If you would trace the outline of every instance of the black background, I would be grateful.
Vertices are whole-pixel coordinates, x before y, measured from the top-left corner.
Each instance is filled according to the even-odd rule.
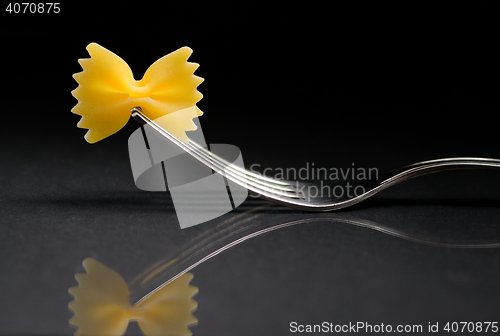
[[[485,6],[439,8],[433,5],[340,7],[325,3],[240,4],[176,3],[121,3],[109,8],[103,3],[62,3],[60,14],[2,13],[2,117],[0,173],[1,190],[1,288],[5,302],[0,319],[0,333],[70,334],[67,287],[77,285],[73,278],[84,258],[91,255],[130,279],[171,250],[167,246],[202,231],[204,226],[180,231],[167,199],[135,189],[128,162],[127,138],[137,125],[132,119],[121,132],[91,146],[76,125],[80,117],[69,112],[76,102],[69,92],[78,86],[71,75],[82,70],[76,59],[88,57],[85,46],[95,41],[125,59],[138,79],[157,58],[186,45],[195,51],[189,60],[201,64],[195,74],[206,79],[198,89],[205,95],[198,105],[205,113],[200,119],[208,143],[231,143],[241,148],[246,166],[257,163],[264,167],[303,167],[308,162],[320,167],[377,167],[380,171],[423,160],[456,156],[500,157],[497,146],[498,78],[497,23],[492,9]],[[290,321],[302,323],[370,321],[374,323],[422,323],[451,320],[476,321],[498,319],[498,252],[493,249],[467,250],[430,247],[358,228],[321,225],[288,229],[241,245],[196,268],[193,284],[200,287],[198,317],[201,323],[192,329],[196,335],[266,334],[287,335]],[[489,172],[454,172],[412,180],[348,211],[403,227],[425,222],[431,233],[440,224],[446,233],[469,224],[494,229],[497,222],[498,176]],[[311,216],[297,211],[296,216]]]
[[[36,118],[36,124],[60,132],[69,130],[69,125],[78,121],[78,116],[58,113],[55,107],[69,109],[76,103],[73,97],[61,93],[77,86],[69,74],[82,70],[76,60],[88,56],[84,46],[95,41],[126,59],[138,80],[150,64],[163,55],[185,45],[195,50],[190,60],[201,64],[196,74],[206,79],[198,88],[205,96],[198,105],[211,117],[202,119],[207,139],[213,143],[231,141],[238,145],[273,149],[269,157],[290,157],[288,150],[300,150],[302,161],[331,160],[371,164],[380,156],[382,162],[399,157],[404,162],[447,156],[495,156],[495,86],[497,75],[494,24],[487,8],[385,7],[338,8],[318,5],[239,5],[192,3],[181,5],[139,5],[111,8],[90,2],[83,5],[64,5],[60,14],[4,14],[4,75],[8,97],[3,106],[19,109],[22,103],[32,106],[35,97],[38,107],[52,105],[51,113],[29,113],[30,118]]]

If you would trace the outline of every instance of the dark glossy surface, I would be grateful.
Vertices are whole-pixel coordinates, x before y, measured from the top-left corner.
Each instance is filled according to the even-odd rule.
[[[423,29],[421,21],[394,20],[357,20],[332,23],[330,15],[305,26],[277,11],[259,19],[247,12],[249,21],[211,16],[218,9],[201,7],[189,18],[195,27],[170,38],[153,30],[175,31],[175,24],[187,21],[184,17],[154,22],[150,37],[131,31],[123,36],[97,25],[77,27],[71,40],[65,32],[74,27],[72,14],[52,24],[37,25],[23,17],[1,35],[8,49],[5,69],[8,97],[3,100],[3,126],[0,135],[0,296],[0,334],[71,334],[68,288],[76,285],[74,274],[82,271],[81,262],[91,256],[121,274],[127,282],[216,222],[180,230],[168,196],[135,189],[128,160],[127,137],[138,126],[132,119],[121,132],[92,146],[86,143],[76,124],[80,118],[68,112],[76,102],[68,93],[77,86],[70,74],[81,71],[76,59],[87,56],[85,46],[94,40],[127,60],[137,77],[156,59],[185,44],[195,49],[191,60],[202,65],[196,73],[207,80],[199,87],[205,97],[198,106],[206,113],[200,119],[208,143],[232,143],[241,149],[246,166],[301,168],[314,161],[316,167],[375,167],[381,171],[424,160],[456,156],[498,157],[497,125],[491,115],[498,112],[498,95],[491,80],[498,77],[487,18],[472,26],[469,12],[462,15],[470,20],[432,19]],[[413,241],[357,226],[323,220],[266,233],[230,249],[195,268],[192,284],[199,287],[196,335],[289,335],[289,323],[312,324],[326,321],[338,324],[362,321],[374,324],[423,324],[452,321],[498,321],[500,310],[500,248],[451,248]],[[407,236],[434,243],[500,243],[500,176],[497,172],[457,171],[426,176],[402,183],[358,205],[341,211],[342,215],[367,220],[404,232]],[[249,199],[226,219],[260,206],[270,211],[259,213],[258,220],[274,221],[302,219],[318,216]],[[20,69],[36,59],[40,66]],[[130,326],[128,334],[140,334],[137,326]],[[76,16],[80,9],[67,9]],[[122,17],[119,11],[108,17]]]
[[[433,246],[396,237],[362,227],[325,220],[286,228],[254,238],[226,251],[195,268],[193,284],[201,288],[197,298],[199,307],[195,315],[201,322],[192,330],[196,333],[218,334],[265,333],[286,334],[291,321],[306,323],[364,321],[375,323],[422,323],[452,320],[492,320],[498,316],[498,285],[500,250],[493,248],[456,248]],[[168,195],[138,191],[132,183],[125,150],[112,153],[86,146],[79,155],[50,141],[37,154],[44,158],[35,164],[29,160],[5,170],[2,198],[2,282],[4,305],[2,332],[70,333],[67,288],[76,285],[73,273],[82,271],[81,260],[90,256],[114,269],[129,280],[191,239],[214,226],[213,222],[180,231]],[[467,171],[426,177],[405,183],[338,215],[374,222],[413,238],[433,243],[500,243],[499,208],[498,175]],[[246,220],[251,209],[255,221],[284,221],[322,217],[317,214],[301,212],[249,199],[235,213],[227,214],[223,219],[242,214]],[[453,192],[453,183],[468,178],[459,194]],[[431,193],[436,184],[448,187]],[[88,154],[92,159],[86,163],[80,157]],[[474,195],[476,187],[482,190]]]

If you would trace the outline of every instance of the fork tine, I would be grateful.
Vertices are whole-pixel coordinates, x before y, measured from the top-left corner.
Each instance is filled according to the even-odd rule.
[[[270,197],[298,198],[300,197],[296,192],[296,188],[292,188],[288,185],[284,186],[279,184],[274,184],[249,176],[245,174],[246,170],[242,169],[227,169],[232,166],[226,161],[218,156],[208,151],[200,151],[196,149],[193,149],[194,153],[201,156],[201,159],[209,160],[211,163],[211,168],[232,181],[236,183],[246,185],[246,188],[258,194]]]
[[[284,191],[294,191],[296,190],[295,186],[287,181],[283,181],[274,179],[254,173],[238,166],[236,166],[228,162],[223,158],[207,150],[207,149],[192,141],[190,141],[187,145],[195,151],[198,151],[200,155],[201,155],[209,160],[214,161],[219,167],[223,167],[225,172],[231,172],[235,177],[239,177],[244,179],[249,180],[267,187]]]
[[[222,165],[219,157],[216,157],[220,160],[215,160],[214,156],[202,155],[199,150],[193,150],[193,146],[190,146],[177,138],[167,131],[143,114],[140,108],[134,108],[131,110],[132,116],[142,124],[147,124],[160,134],[205,165],[209,167],[242,187],[267,198],[286,201],[294,200],[300,198],[299,194],[295,193],[295,189],[289,190],[282,190],[280,184],[272,185],[266,185],[258,179],[247,179],[240,175],[235,174],[235,172],[230,170],[225,169],[230,165]]]

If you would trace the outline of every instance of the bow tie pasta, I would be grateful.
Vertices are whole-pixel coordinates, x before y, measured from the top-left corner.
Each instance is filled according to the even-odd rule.
[[[138,81],[134,79],[131,69],[120,57],[99,45],[91,42],[87,47],[90,58],[78,60],[84,71],[72,75],[79,85],[72,93],[74,97],[78,99],[78,104],[70,111],[82,116],[77,127],[89,129],[84,138],[90,143],[95,143],[117,132],[129,121],[131,108],[139,106],[147,117],[153,120],[171,113],[195,107],[197,116],[201,116],[202,112],[194,105],[203,97],[196,87],[204,80],[193,74],[199,65],[186,61],[193,52],[189,47],[183,47],[159,59],[148,68],[142,79]],[[177,122],[168,129],[172,134],[184,134],[183,141],[187,141],[184,131],[197,129],[192,120],[192,113],[181,114],[176,119],[183,118],[188,120],[184,122]]]
[[[128,302],[129,290],[123,278],[113,270],[91,258],[87,258],[82,262],[87,273],[75,274],[79,286],[70,288],[69,292],[75,299],[68,305],[74,315],[70,320],[70,324],[78,328],[75,335],[96,335],[119,336],[124,334],[130,321],[134,320],[138,322],[140,328],[146,336],[165,335],[186,336],[193,335],[188,327],[196,323],[197,319],[192,315],[192,311],[196,309],[197,303],[192,298],[199,290],[189,284],[192,278],[192,273],[186,273],[167,285],[154,292],[142,301],[133,306]]]

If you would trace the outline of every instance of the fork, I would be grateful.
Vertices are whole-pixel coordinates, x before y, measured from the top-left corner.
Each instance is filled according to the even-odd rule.
[[[353,197],[345,196],[336,197],[320,195],[316,192],[314,195],[310,192],[313,186],[317,188],[316,184],[308,182],[281,180],[262,175],[230,163],[223,158],[211,152],[204,147],[191,140],[187,143],[180,140],[143,114],[140,107],[136,107],[131,110],[131,116],[142,125],[148,124],[152,129],[200,162],[221,175],[262,198],[272,202],[303,210],[322,212],[335,210],[351,206],[363,201],[379,192],[399,183],[420,176],[437,172],[461,169],[481,169],[500,170],[500,160],[488,158],[464,157],[445,158],[420,162],[409,165],[383,173],[377,181],[369,180],[355,181],[362,187],[363,192]]]

